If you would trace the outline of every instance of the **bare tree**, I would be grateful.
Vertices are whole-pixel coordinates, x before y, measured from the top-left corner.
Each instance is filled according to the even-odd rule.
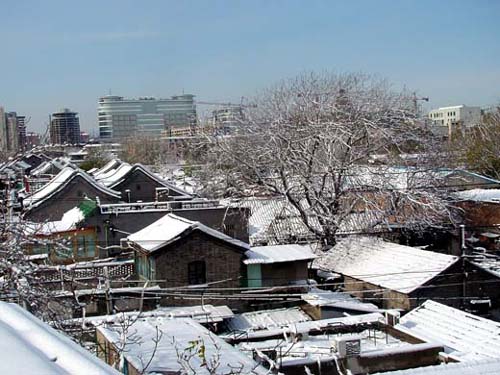
[[[335,244],[337,235],[354,219],[359,231],[393,225],[429,226],[442,221],[447,214],[447,208],[436,189],[430,189],[436,180],[429,175],[432,169],[428,162],[429,150],[436,151],[436,144],[415,111],[411,95],[405,92],[393,92],[386,81],[362,74],[318,74],[310,73],[280,83],[266,91],[255,100],[256,108],[247,114],[247,121],[238,135],[231,137],[214,137],[210,139],[212,145],[205,187],[211,194],[240,197],[262,195],[284,198],[298,214],[303,224],[319,240],[327,246]],[[409,154],[417,157],[407,158]]]
[[[465,134],[459,133],[452,141],[452,148],[456,154],[460,156],[463,163],[469,169],[496,179],[500,179],[500,105],[496,109],[483,115],[481,123],[477,126],[465,132]]]
[[[57,298],[59,291],[49,288],[43,277],[43,267],[33,262],[27,254],[28,248],[37,246],[50,247],[58,251],[66,247],[65,243],[49,239],[38,238],[33,234],[28,225],[19,218],[14,218],[5,216],[0,228],[0,299],[11,302],[16,302],[44,321],[50,322],[57,327],[58,323],[72,314],[79,307],[75,299],[61,299]]]

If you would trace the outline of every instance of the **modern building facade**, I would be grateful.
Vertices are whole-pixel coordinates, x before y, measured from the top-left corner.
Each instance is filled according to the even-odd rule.
[[[25,116],[17,116],[16,112],[7,112],[0,106],[0,151],[5,154],[10,155],[25,149]]]
[[[60,111],[52,114],[50,124],[50,138],[52,144],[63,144],[67,143],[72,144],[76,144],[80,143],[80,126],[79,121],[78,114],[66,108],[65,108]]]
[[[194,100],[194,95],[188,94],[175,96],[168,99],[159,99],[151,97],[147,97],[135,99],[129,99],[119,96],[108,95],[99,99],[98,116],[100,138],[104,140],[108,139],[118,140],[138,135],[149,136],[160,136],[165,130],[173,128],[195,126],[197,121],[196,106]]]
[[[212,112],[211,122],[215,129],[217,129],[225,134],[233,133],[236,132],[239,127],[241,127],[243,122],[245,118],[244,112],[242,106],[228,106],[223,108],[217,109]]]
[[[18,143],[20,152],[21,151],[26,151],[27,145],[27,138],[26,121],[26,117],[24,116],[16,116],[17,118],[18,141]]]
[[[0,107],[0,152],[4,153],[8,151],[7,144],[7,134],[6,117],[5,112],[3,107]]]
[[[481,119],[481,107],[471,106],[459,105],[457,106],[442,107],[429,112],[428,116],[435,126],[443,130],[443,134],[451,135],[458,130],[470,128],[479,124]]]

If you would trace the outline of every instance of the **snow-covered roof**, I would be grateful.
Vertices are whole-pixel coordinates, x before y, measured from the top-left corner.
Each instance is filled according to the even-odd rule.
[[[243,262],[246,264],[265,264],[309,260],[316,258],[316,256],[312,251],[312,245],[306,245],[290,244],[288,245],[282,245],[260,246],[251,247],[245,254],[248,258]]]
[[[0,302],[0,373],[7,374],[118,374],[120,373],[113,369],[67,337],[55,330],[15,304]]]
[[[424,375],[422,374],[431,375],[484,375],[496,375],[500,374],[500,359],[490,359],[486,360],[475,360],[462,363],[451,363],[432,366],[419,367],[417,368],[404,370],[392,371],[374,374],[375,375]]]
[[[63,214],[61,220],[41,223],[27,223],[26,228],[27,231],[32,234],[45,235],[49,235],[55,233],[68,231],[77,229],[77,224],[84,220],[85,217],[83,212],[81,211],[79,207],[74,207],[68,211]]]
[[[376,305],[369,303],[365,303],[345,292],[336,292],[318,289],[319,288],[314,288],[309,293],[301,295],[301,299],[313,306],[330,307],[339,309],[350,310],[360,312],[376,312],[381,310]]]
[[[127,163],[123,163],[114,169],[111,169],[108,171],[95,176],[95,179],[107,186],[110,186],[122,180],[125,175],[132,169],[132,165]]]
[[[56,193],[62,190],[75,178],[79,176],[95,188],[104,194],[112,196],[116,198],[120,198],[120,193],[111,189],[105,187],[99,184],[86,173],[81,170],[76,170],[71,167],[66,167],[48,183],[40,189],[25,198],[23,202],[24,206],[28,209],[35,207],[51,197]]]
[[[148,252],[153,252],[177,240],[193,231],[198,230],[212,237],[217,238],[237,247],[249,250],[249,245],[243,242],[229,236],[223,233],[213,229],[199,222],[192,221],[170,213],[161,218],[148,226],[139,231],[128,236],[128,240],[135,243]]]
[[[221,322],[226,319],[232,318],[234,314],[228,306],[199,305],[197,306],[167,307],[162,307],[147,311],[137,312],[138,311],[122,312],[117,314],[100,316],[87,317],[83,319],[85,323],[89,323],[93,325],[99,325],[105,323],[117,323],[125,321],[127,319],[134,319],[138,317],[144,318],[153,317],[178,318],[189,318],[202,324],[205,323],[210,323]],[[79,318],[72,321],[82,324],[82,319]]]
[[[455,197],[460,200],[467,201],[483,202],[492,203],[500,203],[500,189],[470,189],[472,190],[467,190],[455,193]]]
[[[480,254],[473,254],[472,258],[468,259],[471,263],[480,268],[490,273],[495,276],[500,278],[500,256],[487,252]]]
[[[366,314],[356,315],[327,319],[304,321],[292,323],[285,326],[273,327],[268,327],[267,329],[253,330],[247,330],[245,335],[241,335],[241,332],[236,331],[232,333],[220,335],[226,339],[234,341],[234,337],[238,337],[243,340],[256,340],[276,336],[283,336],[284,334],[297,333],[305,333],[313,331],[318,332],[327,329],[332,326],[354,326],[375,323],[384,321],[384,316],[379,313],[368,313]]]
[[[204,355],[207,360],[216,355],[221,355],[221,361],[216,373],[230,373],[235,368],[241,368],[241,373],[265,374],[266,370],[255,363],[251,358],[218,337],[199,324],[190,319],[172,319],[158,317],[154,318],[140,318],[127,330],[134,338],[130,339],[123,354],[127,361],[141,373],[147,363],[151,360],[147,368],[147,373],[180,373],[182,369],[179,359],[179,355],[192,346],[194,341],[199,340],[200,345],[204,345]],[[98,331],[109,341],[115,343],[119,346],[122,341],[122,325],[97,326]],[[191,357],[191,364],[196,370],[196,374],[209,374],[206,367],[202,366],[203,358],[197,354]],[[158,332],[161,332],[161,336],[158,340]],[[157,346],[154,340],[158,341]]]
[[[345,275],[389,289],[404,293],[408,293],[420,287],[454,264],[459,258],[455,256],[447,255],[392,243],[373,237],[359,236],[341,240],[338,244],[315,260],[313,266]]]
[[[227,322],[227,326],[230,331],[253,331],[284,327],[300,322],[312,321],[311,317],[298,307],[294,307],[292,308],[286,308],[270,310],[264,310],[244,313],[236,315]]]
[[[116,169],[122,162],[118,159],[112,159],[102,167],[101,168],[94,171],[92,175],[96,178],[102,174],[107,173],[108,171]]]
[[[128,175],[138,170],[145,174],[147,176],[161,185],[170,189],[174,191],[179,195],[189,197],[190,194],[171,183],[168,182],[149,170],[148,168],[141,164],[137,164],[131,165],[127,163],[123,163],[114,169],[110,169],[109,171],[94,176],[97,180],[106,186],[113,188],[118,185],[126,179]]]
[[[500,358],[500,323],[473,315],[428,299],[425,303],[411,311],[400,319],[400,323],[395,328],[427,342],[435,342],[445,345],[445,352],[453,358],[462,362],[466,361],[490,358]]]
[[[71,163],[69,158],[65,157],[59,157],[54,159],[48,160],[42,163],[37,167],[30,172],[30,176],[37,176],[47,174],[50,170],[54,169],[60,171],[67,167],[74,169],[77,168]]]
[[[249,227],[250,243],[256,245],[261,243],[272,244],[284,243],[298,239],[314,240],[315,236],[311,232],[305,225],[297,209],[283,198],[273,197],[275,198],[254,198],[246,199],[236,203],[234,202],[228,203],[231,205],[250,208],[251,212],[248,222]],[[363,213],[354,213],[347,216],[340,226],[339,234],[347,234],[361,231],[374,226],[378,223],[384,223],[384,218],[374,212],[367,212]],[[320,223],[314,215],[310,215],[309,220],[311,225],[320,229]],[[305,200],[300,203],[307,207]]]

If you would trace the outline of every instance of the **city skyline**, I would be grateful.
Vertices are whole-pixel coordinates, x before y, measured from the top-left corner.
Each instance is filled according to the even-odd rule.
[[[27,130],[41,132],[48,122],[48,115],[64,106],[79,113],[82,130],[97,131],[97,114],[98,98],[109,93],[127,97],[153,96],[164,98],[185,93],[195,94],[198,100],[225,102],[251,96],[278,81],[308,70],[361,71],[385,77],[397,88],[406,87],[430,98],[427,109],[460,104],[486,106],[500,102],[500,67],[497,62],[500,56],[498,16],[500,12],[500,2],[484,1],[378,1],[360,1],[353,4],[319,1],[279,1],[189,3],[154,1],[139,5],[133,1],[87,2],[70,6],[64,1],[39,2],[31,1],[10,2],[3,7],[8,16],[0,26],[4,50],[8,57],[0,61],[4,86],[0,93],[0,106],[31,118]]]

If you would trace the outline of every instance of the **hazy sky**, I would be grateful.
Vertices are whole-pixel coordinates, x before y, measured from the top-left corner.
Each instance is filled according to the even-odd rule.
[[[387,77],[397,87],[405,86],[431,98],[430,107],[456,104],[489,105],[500,102],[500,0],[335,1],[236,0],[216,1],[121,0],[47,1],[2,0],[0,30],[1,51],[0,66],[1,77],[0,106],[32,117],[28,130],[41,131],[50,113],[66,106],[79,112],[83,129],[97,129],[97,98],[110,92],[128,97],[149,96],[167,97],[183,92],[195,94],[200,101],[238,101],[279,80],[309,70],[361,71]]]

